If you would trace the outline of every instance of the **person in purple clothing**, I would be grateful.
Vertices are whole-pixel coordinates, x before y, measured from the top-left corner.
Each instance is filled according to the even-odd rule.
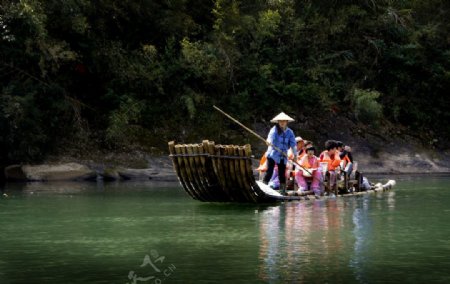
[[[281,153],[272,146],[272,145],[280,149],[283,153],[287,155],[287,151],[291,148],[293,153],[297,153],[295,136],[293,131],[287,127],[288,122],[295,120],[282,112],[272,119],[271,122],[276,124],[270,131],[268,135],[267,142],[269,146],[266,152],[266,155],[268,163],[268,167],[263,182],[267,185],[272,177],[275,165],[278,165],[278,176],[280,183],[280,190],[282,194],[286,194],[286,175],[285,173],[287,160],[286,156]],[[298,157],[294,157],[294,161],[296,161]]]

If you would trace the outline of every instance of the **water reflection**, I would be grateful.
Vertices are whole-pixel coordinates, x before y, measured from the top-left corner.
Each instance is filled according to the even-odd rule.
[[[364,274],[366,258],[369,257],[371,236],[374,232],[370,213],[370,209],[374,202],[386,210],[393,210],[395,206],[394,194],[385,194],[379,199],[375,196],[348,198],[342,198],[331,200],[322,200],[307,202],[290,202],[268,208],[260,213],[259,225],[260,235],[259,260],[259,279],[266,281],[294,281],[298,283],[319,282],[332,279],[339,282],[349,279],[365,282]]]
[[[372,234],[372,223],[370,218],[368,214],[369,208],[369,198],[364,198],[359,204],[358,208],[355,202],[353,202],[354,207],[352,217],[354,227],[353,232],[355,238],[354,249],[354,253],[350,261],[350,265],[354,270],[355,278],[360,282],[366,282],[364,271],[364,267],[365,263],[367,263],[366,259],[370,250],[367,242]]]
[[[0,186],[0,190],[2,194],[5,193],[10,197],[17,195],[33,195],[74,194],[99,193],[106,192],[126,192],[124,193],[136,192],[150,189],[161,188],[171,188],[178,183],[170,182],[157,182],[147,181],[125,182],[103,182],[101,179],[96,182],[74,182],[68,181],[46,182],[13,182],[4,184]]]
[[[54,182],[48,183],[36,182],[18,183],[7,183],[2,187],[2,191],[12,197],[15,195],[29,195],[52,194],[72,194],[81,193],[94,190],[97,191],[103,191],[104,189],[103,183],[83,182]]]

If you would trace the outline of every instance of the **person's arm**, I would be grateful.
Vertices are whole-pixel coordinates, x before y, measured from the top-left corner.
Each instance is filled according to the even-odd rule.
[[[289,149],[287,153],[288,157],[289,160],[293,160],[295,155],[294,154],[292,150],[293,149]]]
[[[347,152],[349,153],[347,154],[350,161],[353,163],[353,159],[352,154],[351,152]]]
[[[268,143],[272,145],[274,142],[275,137],[275,133],[276,131],[274,126],[269,132],[267,140]],[[269,145],[267,150],[266,154],[270,153],[273,149],[273,147]]]

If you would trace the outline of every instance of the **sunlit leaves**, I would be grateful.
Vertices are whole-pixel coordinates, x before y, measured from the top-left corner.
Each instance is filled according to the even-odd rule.
[[[352,97],[352,103],[354,104],[355,114],[356,118],[362,122],[373,125],[377,125],[382,117],[383,111],[382,105],[377,101],[381,95],[378,91],[368,90],[354,89]]]

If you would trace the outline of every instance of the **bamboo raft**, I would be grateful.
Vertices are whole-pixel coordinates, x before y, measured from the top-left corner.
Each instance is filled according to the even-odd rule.
[[[200,144],[177,144],[173,141],[168,143],[170,155],[172,160],[174,169],[183,188],[194,199],[207,202],[233,202],[256,203],[266,203],[287,200],[300,200],[305,199],[305,196],[299,196],[291,192],[286,196],[282,195],[265,184],[255,179],[252,166],[252,153],[250,145],[239,146],[233,145],[217,145],[212,141],[205,140]],[[395,183],[395,182],[384,185],[378,184],[369,191],[356,191],[344,195],[357,195],[375,191],[382,191],[390,189]]]

